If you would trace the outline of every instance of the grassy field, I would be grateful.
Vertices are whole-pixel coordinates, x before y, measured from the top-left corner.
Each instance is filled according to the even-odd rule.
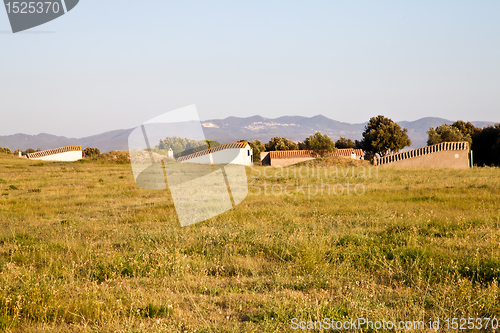
[[[478,168],[470,170],[394,170],[344,165],[340,168],[328,167],[323,163],[309,168],[306,175],[297,173],[298,168],[276,169],[257,167],[247,170],[252,193],[236,208],[210,220],[180,229],[168,191],[140,189],[135,185],[129,164],[91,161],[68,163],[30,161],[5,156],[0,156],[0,331],[16,332],[290,332],[292,318],[303,320],[366,318],[372,320],[411,321],[460,317],[500,317],[500,295],[498,281],[500,274],[500,168]],[[340,184],[322,195],[313,193],[330,184]],[[347,184],[358,186],[355,192],[339,194]]]

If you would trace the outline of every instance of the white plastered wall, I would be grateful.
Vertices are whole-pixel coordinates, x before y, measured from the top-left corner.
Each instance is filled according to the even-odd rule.
[[[56,154],[41,157],[37,158],[30,158],[30,160],[34,160],[55,161],[75,161],[79,160],[83,158],[83,154],[82,151],[71,151],[67,152]]]
[[[212,153],[212,159],[211,163],[218,164],[235,164],[249,166],[253,165],[252,158],[252,150],[247,144],[247,148],[226,149]],[[195,158],[184,161],[181,163],[196,163],[205,164],[210,163],[207,155],[203,155]]]

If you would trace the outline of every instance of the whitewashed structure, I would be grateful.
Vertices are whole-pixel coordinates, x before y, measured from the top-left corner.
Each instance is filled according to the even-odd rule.
[[[183,163],[188,162],[188,163],[211,164],[233,164],[249,166],[253,165],[253,151],[247,142],[234,142],[225,144],[178,158],[177,161]]]
[[[83,158],[83,152],[81,146],[68,146],[60,148],[52,149],[27,154],[28,159],[32,160],[55,161],[75,161],[79,160]]]

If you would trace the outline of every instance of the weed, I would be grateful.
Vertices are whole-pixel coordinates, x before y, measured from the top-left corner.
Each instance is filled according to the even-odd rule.
[[[168,317],[171,313],[172,312],[169,307],[161,306],[157,306],[150,303],[144,308],[141,308],[138,310],[141,316],[145,317],[146,318],[153,318]]]

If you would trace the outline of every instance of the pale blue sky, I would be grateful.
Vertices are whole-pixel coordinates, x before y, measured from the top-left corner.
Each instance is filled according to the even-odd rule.
[[[162,113],[195,103],[202,119],[260,115],[271,118],[287,115],[311,116],[321,114],[336,120],[354,123],[366,122],[372,116],[382,114],[397,120],[414,120],[427,116],[469,120],[500,121],[500,1],[170,1],[81,0],[79,5],[62,17],[25,33],[11,34],[6,11],[0,10],[0,136],[17,133],[37,134],[41,132],[76,137],[91,135],[114,129],[134,127]]]

